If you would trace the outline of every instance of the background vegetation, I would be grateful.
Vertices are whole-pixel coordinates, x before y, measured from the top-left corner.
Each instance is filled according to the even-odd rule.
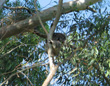
[[[88,86],[86,85],[95,86],[109,86],[110,84],[110,23],[109,25],[110,16],[108,0],[102,1],[102,2],[95,4],[91,6],[96,12],[90,11],[91,10],[75,11],[67,14],[63,14],[60,19],[55,31],[56,32],[64,33],[66,36],[66,42],[62,48],[61,52],[60,50],[60,55],[56,58],[55,62],[63,62],[59,68],[53,79],[50,84],[54,86],[54,85],[69,86],[75,85],[76,86]],[[48,74],[49,73],[48,56],[45,51],[44,47],[45,43],[45,39],[35,34],[31,31],[32,32],[21,33],[17,35],[10,37],[0,41],[0,83],[6,82],[5,84],[8,86],[16,86],[14,85],[23,86],[27,86],[32,85],[37,86],[41,86]],[[33,14],[36,13],[33,2],[35,1],[31,0],[27,0],[20,1],[22,0],[16,0],[16,2],[11,2],[8,0],[7,1],[4,6],[5,6],[0,12],[0,27],[7,26],[14,23],[21,21],[32,16],[26,9],[7,9],[6,7],[13,7],[22,6],[30,9]],[[53,19],[49,21],[48,21],[44,24],[48,32],[50,26],[54,19]],[[44,34],[44,32],[40,25],[36,27],[39,32]],[[42,9],[39,2],[36,3],[40,12]],[[33,65],[38,65],[34,67]],[[18,71],[22,71],[18,73],[17,74]]]

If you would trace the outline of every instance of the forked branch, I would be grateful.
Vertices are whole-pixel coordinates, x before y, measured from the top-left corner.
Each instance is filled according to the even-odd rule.
[[[59,0],[59,4],[57,8],[55,21],[54,21],[52,26],[50,30],[47,38],[48,46],[49,47],[48,50],[49,61],[50,67],[50,72],[46,79],[45,80],[42,86],[47,86],[50,82],[55,74],[59,66],[60,65],[55,65],[54,62],[54,56],[52,56],[52,47],[50,43],[49,44],[49,40],[51,40],[54,32],[57,24],[60,18],[61,14],[62,10],[61,12],[62,6],[62,4],[63,0]]]

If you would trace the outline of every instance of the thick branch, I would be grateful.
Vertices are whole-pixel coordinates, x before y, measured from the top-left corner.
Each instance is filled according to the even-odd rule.
[[[50,30],[48,35],[48,39],[47,38],[48,42],[49,42],[50,39],[51,40],[55,29],[57,24],[59,20],[61,15],[62,3],[64,1],[60,0],[59,0],[59,4],[57,8],[57,12],[56,10],[57,14],[56,12],[56,18],[54,22],[53,21],[53,25]],[[49,49],[48,50],[48,54],[50,58],[52,55],[52,48],[50,44],[50,43],[48,43]]]
[[[54,67],[50,72],[46,79],[42,85],[43,86],[47,86],[50,82],[55,74],[59,66],[58,65]]]
[[[2,9],[3,5],[6,1],[7,0],[0,0],[0,11]]]
[[[57,9],[58,9],[56,14],[56,18],[55,21],[54,21],[49,33],[52,38],[52,36],[53,34],[59,20],[62,12],[62,2],[64,1],[60,0],[59,0],[59,4]]]
[[[62,4],[63,0],[59,0],[59,5],[58,5],[56,14],[56,18],[51,29],[50,29],[47,40],[48,40],[48,48],[49,46],[48,51],[49,60],[50,68],[50,72],[48,76],[44,82],[42,86],[47,86],[50,82],[55,74],[59,66],[60,65],[55,65],[54,62],[54,57],[52,53],[52,46],[49,42],[49,40],[51,40],[55,29],[58,22],[60,18],[61,14]]]
[[[34,15],[34,16],[19,22],[5,27],[0,28],[0,38],[1,40],[9,37],[20,33],[24,31],[26,32],[26,30],[28,30],[37,26],[39,26],[40,23],[39,22],[38,18],[36,16],[38,15]],[[64,3],[62,8],[63,8],[62,14],[69,13],[69,12],[76,11],[85,10],[87,7],[88,6],[97,2],[101,0],[85,0],[85,1],[84,3],[80,2],[78,1],[80,0],[75,0],[73,1],[72,1]],[[50,20],[56,16],[56,14],[55,14],[57,11],[57,6],[56,6],[49,8],[39,13],[40,17],[42,20],[42,22],[46,22],[46,21]]]

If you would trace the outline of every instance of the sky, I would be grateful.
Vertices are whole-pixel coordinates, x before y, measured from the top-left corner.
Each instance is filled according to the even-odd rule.
[[[41,8],[46,9],[55,5],[57,5],[56,1],[57,2],[60,0],[38,0],[40,4]],[[72,0],[63,0],[63,2],[74,1]],[[17,0],[11,0],[9,1],[13,1],[13,2]],[[23,1],[25,0],[20,0]]]
[[[59,1],[57,0],[38,0],[40,4],[41,8],[45,8],[46,9],[55,5],[57,5],[56,1],[57,2]],[[72,0],[63,0],[63,2],[74,1]]]

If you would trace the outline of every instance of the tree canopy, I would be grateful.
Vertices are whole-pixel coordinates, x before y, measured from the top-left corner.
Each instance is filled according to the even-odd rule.
[[[63,2],[67,0],[50,1],[57,5],[50,7],[46,9],[43,9],[39,0],[17,0],[13,1],[9,0],[0,0],[0,86],[4,85],[15,86],[22,86],[20,85],[27,86],[45,86],[50,85],[55,86],[53,85],[66,86],[83,86],[87,85],[100,86],[110,86],[110,25],[109,20],[110,22],[109,5],[110,0],[76,0],[65,2]],[[53,55],[53,47],[52,43],[53,41],[62,44],[56,48],[54,52],[57,51],[59,55]],[[59,39],[61,35],[55,35],[55,33],[59,33],[66,36],[66,40],[62,42],[62,39]],[[50,2],[47,6],[52,4]],[[48,47],[46,51],[46,46]]]

